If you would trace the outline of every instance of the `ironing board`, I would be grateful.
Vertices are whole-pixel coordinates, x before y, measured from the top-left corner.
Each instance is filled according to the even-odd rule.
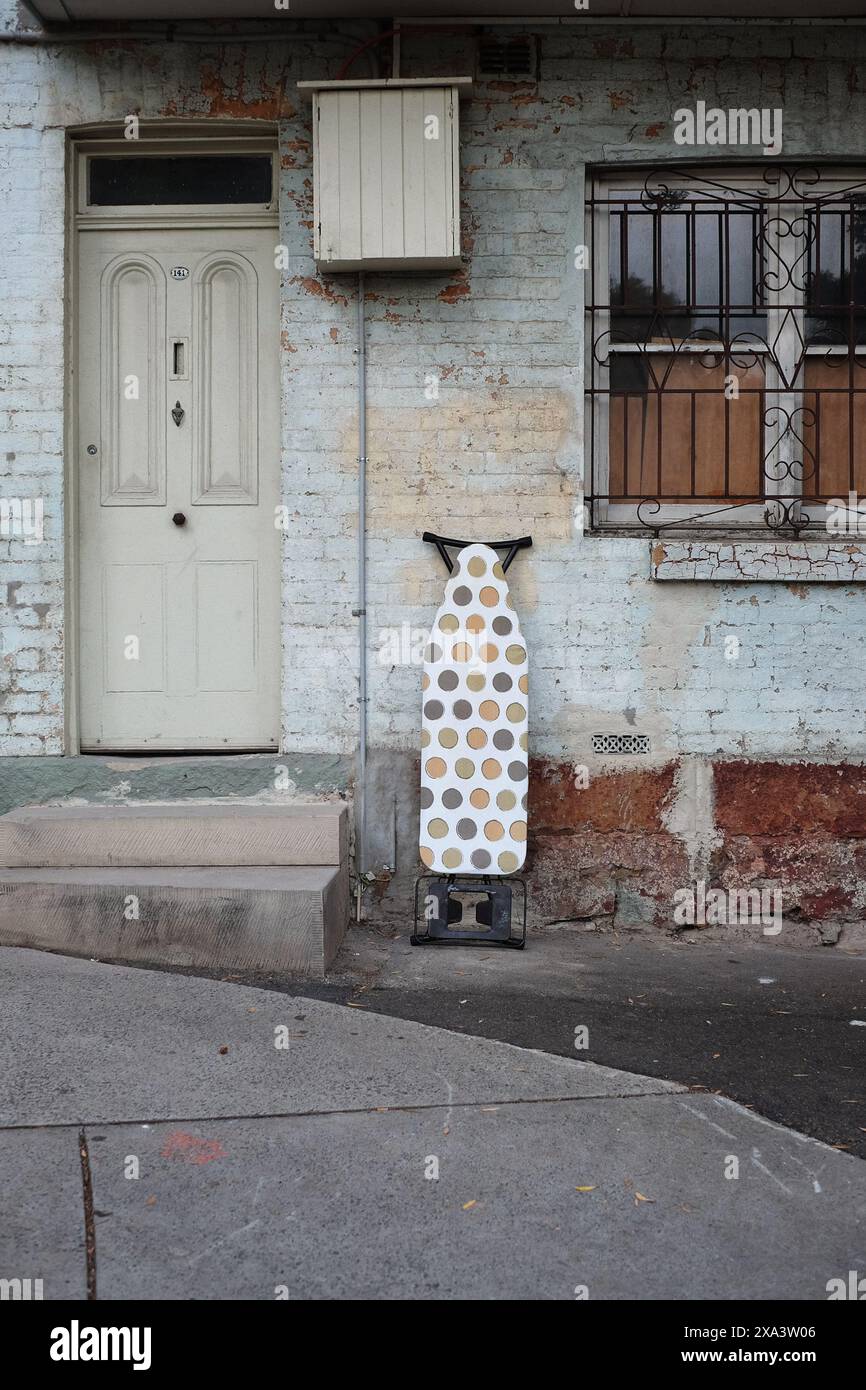
[[[419,857],[431,876],[449,876],[443,901],[457,888],[457,876],[489,883],[520,871],[526,856],[528,788],[528,654],[505,571],[517,549],[532,543],[528,537],[515,542],[482,543],[452,542],[425,532],[450,564],[445,546],[459,547],[430,635],[422,676],[421,767]],[[449,931],[448,937],[465,939],[473,933]],[[507,559],[501,561],[496,550],[508,547]],[[500,900],[507,901],[510,924],[510,892]],[[488,929],[482,939],[492,939]]]

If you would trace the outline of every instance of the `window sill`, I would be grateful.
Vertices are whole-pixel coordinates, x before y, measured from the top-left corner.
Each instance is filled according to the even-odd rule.
[[[843,538],[834,540],[704,541],[653,540],[649,547],[651,579],[655,581],[827,583],[866,583],[866,543],[852,539]]]

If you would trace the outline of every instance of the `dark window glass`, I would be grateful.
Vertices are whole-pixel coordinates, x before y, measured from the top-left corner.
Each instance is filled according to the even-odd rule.
[[[213,155],[209,156],[139,156],[124,158],[98,157],[91,159],[89,166],[89,204],[97,206],[124,205],[270,203],[272,191],[272,161],[268,155]]]
[[[663,199],[650,199],[639,191],[617,194],[610,200],[610,297],[612,341],[673,343],[687,339],[736,339],[740,334],[762,334],[765,324],[759,291],[756,255],[759,229],[758,213],[740,211],[733,202],[715,204],[690,191],[673,190]]]
[[[848,201],[833,206],[830,202],[812,214],[809,226],[809,269],[806,328],[807,341],[811,345],[843,346],[852,343],[859,345],[866,343],[866,203],[862,194],[853,193]]]

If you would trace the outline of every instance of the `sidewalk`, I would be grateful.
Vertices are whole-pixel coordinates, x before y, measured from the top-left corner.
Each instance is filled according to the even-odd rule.
[[[333,1004],[227,983],[6,949],[0,952],[0,1056],[0,1176],[5,1214],[0,1230],[0,1278],[43,1278],[45,1298],[86,1297],[89,1276],[101,1298],[573,1298],[584,1286],[590,1298],[826,1298],[826,1281],[866,1267],[866,1167],[857,1159],[766,1121],[732,1103],[666,1082]],[[80,1147],[93,1191],[85,1197]],[[739,1162],[739,1178],[725,1178],[732,1156]]]

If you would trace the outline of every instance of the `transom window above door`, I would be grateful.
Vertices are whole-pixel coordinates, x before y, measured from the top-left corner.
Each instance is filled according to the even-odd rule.
[[[129,206],[227,204],[271,204],[273,161],[269,154],[243,154],[221,155],[196,154],[192,155],[146,155],[121,157],[103,156],[91,157],[88,163],[88,206]]]
[[[588,181],[587,215],[590,264],[586,333],[588,508],[592,528],[671,534],[765,530],[782,536],[824,530],[829,498],[866,494],[866,178],[860,170],[779,167],[776,163],[747,169],[675,168],[617,174],[597,173]]]
[[[115,125],[73,135],[75,157],[70,163],[71,178],[70,199],[80,228],[114,225],[140,226],[144,220],[151,225],[194,226],[217,217],[223,225],[271,225],[277,213],[279,180],[276,128],[265,122],[189,122],[142,123],[137,138],[125,138]]]

